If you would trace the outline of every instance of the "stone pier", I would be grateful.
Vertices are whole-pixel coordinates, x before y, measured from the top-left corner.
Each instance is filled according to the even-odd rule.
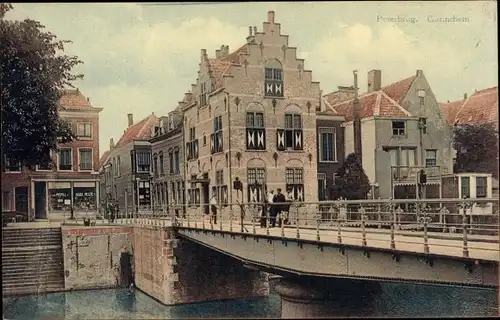
[[[265,296],[269,295],[269,284],[267,274],[243,267],[241,262],[218,252],[186,240],[177,239],[174,230],[168,227],[146,226],[134,229],[134,238],[133,242],[136,286],[141,290],[166,305],[171,305],[229,299],[243,299],[252,297]]]
[[[281,296],[281,318],[293,318],[297,319],[320,318],[345,317],[359,317],[370,316],[372,313],[374,300],[381,285],[375,282],[346,279],[333,279],[298,277],[291,277],[278,279],[274,286],[275,291]]]

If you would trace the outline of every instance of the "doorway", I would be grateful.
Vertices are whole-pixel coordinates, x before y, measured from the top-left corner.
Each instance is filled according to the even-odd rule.
[[[210,198],[209,193],[209,183],[203,182],[202,185],[203,200],[204,212],[207,216],[210,212],[209,203]]]
[[[20,187],[15,187],[15,208],[16,214],[21,214],[26,217],[27,220],[28,218],[28,188],[27,186],[24,186]]]
[[[35,219],[46,219],[46,191],[47,183],[45,182],[35,182]]]

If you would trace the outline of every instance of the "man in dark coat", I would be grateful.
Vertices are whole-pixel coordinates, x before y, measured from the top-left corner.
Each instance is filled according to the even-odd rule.
[[[273,198],[273,202],[271,216],[271,227],[275,227],[276,223],[276,219],[277,215],[282,213],[281,212],[283,211],[283,207],[286,201],[286,199],[280,188],[277,189],[277,193]]]

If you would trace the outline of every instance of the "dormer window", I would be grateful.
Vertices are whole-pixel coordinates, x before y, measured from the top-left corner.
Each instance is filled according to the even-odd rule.
[[[275,60],[271,60],[266,64],[265,68],[265,72],[264,77],[265,75],[264,91],[266,97],[284,97],[284,91],[283,72],[280,61]]]
[[[426,94],[425,90],[418,90],[418,94],[420,105],[423,106],[425,105],[425,94]]]
[[[205,107],[203,106],[207,105],[207,93],[206,82],[200,84],[200,107]]]

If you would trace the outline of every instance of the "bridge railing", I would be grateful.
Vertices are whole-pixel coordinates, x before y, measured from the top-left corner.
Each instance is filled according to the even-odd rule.
[[[304,202],[268,203],[238,203],[218,205],[200,204],[159,205],[143,207],[128,206],[118,213],[113,223],[165,226],[172,225],[184,228],[192,228],[240,233],[268,235],[296,238],[313,239],[318,241],[355,242],[362,246],[369,245],[369,242],[387,242],[388,247],[396,249],[396,238],[403,235],[411,235],[412,239],[417,238],[424,251],[429,252],[429,239],[446,239],[459,240],[463,256],[469,256],[469,240],[473,237],[490,241],[495,237],[498,243],[498,212],[487,214],[475,214],[473,208],[477,206],[488,206],[499,199],[429,199],[343,200],[308,203]]]

